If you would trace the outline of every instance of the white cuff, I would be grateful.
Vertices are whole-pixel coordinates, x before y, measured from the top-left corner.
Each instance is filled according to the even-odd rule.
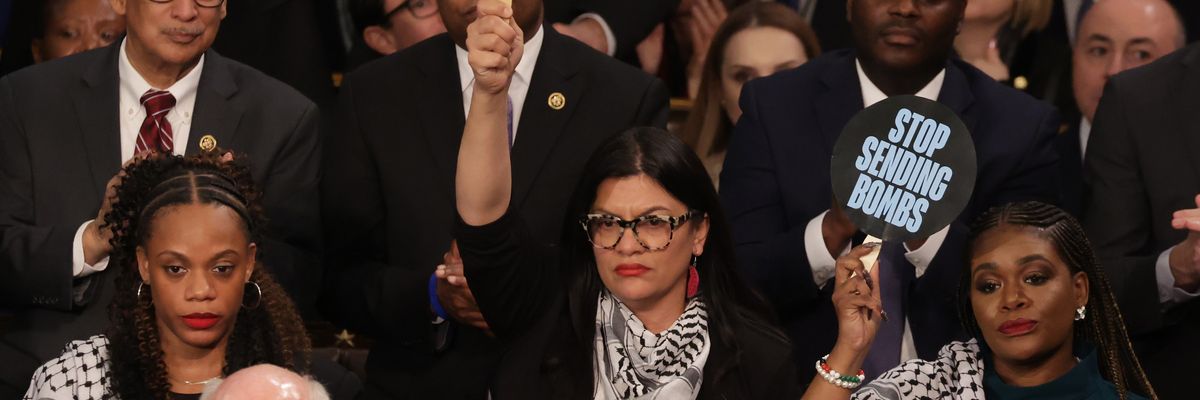
[[[612,56],[615,54],[617,45],[615,36],[611,29],[603,17],[596,13],[590,12],[579,15],[571,22],[573,23],[578,22],[583,19],[592,19],[600,25],[607,41],[607,55]]]
[[[807,258],[809,262],[813,276],[814,282],[820,287],[833,278],[836,270],[836,258],[828,252],[822,233],[822,222],[824,217],[829,211],[825,211],[813,218],[806,226],[804,233],[804,242]],[[838,256],[846,254],[852,249],[849,242]]]
[[[904,244],[905,252],[905,258],[915,267],[915,277],[920,278],[925,272],[947,237],[949,229],[949,225],[928,237],[921,247],[915,250],[910,249],[907,244]]]
[[[1200,291],[1193,293],[1188,292],[1175,286],[1175,278],[1170,268],[1169,260],[1169,256],[1174,246],[1161,253],[1156,262],[1155,268],[1156,278],[1160,303],[1167,305],[1181,303],[1193,298],[1200,296]]]
[[[94,265],[89,265],[85,262],[83,247],[83,235],[86,228],[93,220],[87,220],[78,229],[74,237],[72,255],[72,272],[74,278],[81,278],[97,272],[103,271],[107,268],[109,261],[109,257],[105,257]]]

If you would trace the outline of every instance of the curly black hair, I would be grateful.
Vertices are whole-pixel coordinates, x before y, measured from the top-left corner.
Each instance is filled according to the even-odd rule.
[[[107,332],[109,359],[110,394],[124,399],[167,399],[170,389],[152,299],[145,293],[138,297],[138,287],[141,282],[135,250],[148,239],[151,223],[165,207],[187,204],[218,204],[229,208],[242,218],[244,231],[251,241],[256,241],[266,218],[260,204],[260,194],[254,184],[248,168],[238,162],[222,159],[230,154],[218,150],[193,156],[153,155],[133,162],[125,167],[110,211],[105,215],[103,228],[113,231],[111,263],[117,270],[114,298],[109,310],[111,325]],[[308,371],[310,342],[291,299],[260,264],[253,271],[250,279],[262,289],[256,307],[243,309],[238,313],[226,351],[223,374],[227,375],[242,368],[262,363],[274,364],[302,373]]]
[[[1121,313],[1118,307],[1106,274],[1097,261],[1091,244],[1078,221],[1060,208],[1040,202],[1032,201],[1007,204],[993,208],[978,217],[972,226],[971,249],[983,233],[1002,226],[1027,227],[1038,228],[1041,235],[1049,241],[1072,273],[1083,271],[1087,276],[1090,287],[1087,305],[1087,318],[1075,323],[1074,341],[1093,344],[1098,354],[1101,374],[1113,383],[1121,400],[1127,399],[1129,390],[1139,392],[1152,400],[1157,398],[1132,348]],[[969,300],[971,275],[969,271],[962,275],[958,289],[960,317],[967,331],[976,338],[983,338]]]

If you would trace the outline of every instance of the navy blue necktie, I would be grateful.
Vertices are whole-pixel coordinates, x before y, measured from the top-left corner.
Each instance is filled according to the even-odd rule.
[[[513,101],[510,95],[507,101],[507,134],[510,151],[514,144],[513,119]]]
[[[882,323],[863,365],[866,377],[870,380],[900,364],[900,356],[906,319],[907,299],[910,285],[915,278],[914,268],[904,257],[903,243],[885,243],[878,258],[879,278],[878,286],[884,310],[888,315],[889,321]]]

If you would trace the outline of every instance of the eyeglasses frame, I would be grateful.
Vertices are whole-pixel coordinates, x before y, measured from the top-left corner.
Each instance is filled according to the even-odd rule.
[[[427,0],[435,5],[434,12],[423,16],[417,15],[417,12],[413,9],[411,5],[415,0],[408,0],[398,5],[383,15],[381,24],[379,25],[387,27],[391,25],[391,18],[401,11],[407,9],[412,16],[416,19],[425,19],[433,16],[437,14],[436,0]]]
[[[705,217],[705,214],[697,210],[690,210],[677,217],[672,216],[646,215],[628,221],[609,214],[593,213],[585,214],[579,218],[579,222],[588,240],[594,247],[609,250],[615,249],[623,238],[626,229],[631,228],[635,240],[645,249],[649,251],[658,251],[666,249],[672,243],[674,231],[697,216]],[[660,247],[653,248],[646,244],[640,237],[637,228],[638,223],[651,219],[665,219],[669,226],[667,243]],[[588,229],[588,223],[593,220],[602,218],[612,219],[620,228],[617,240],[610,246],[603,246],[594,242]]]

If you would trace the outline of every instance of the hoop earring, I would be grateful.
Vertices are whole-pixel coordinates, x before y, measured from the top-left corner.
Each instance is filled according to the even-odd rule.
[[[1086,305],[1082,306],[1081,306],[1075,310],[1075,315],[1074,320],[1076,321],[1080,321],[1085,319],[1086,317]]]
[[[244,295],[242,303],[242,307],[248,309],[253,309],[257,308],[260,304],[262,300],[262,292],[261,288],[257,283],[252,281],[248,281],[245,285],[252,285],[256,289],[257,295],[253,304],[248,306],[246,303],[246,296]],[[248,289],[244,291],[249,292]]]
[[[139,282],[139,284],[137,288],[135,298],[139,301],[140,301],[142,293],[143,286],[145,286],[144,282]]]

